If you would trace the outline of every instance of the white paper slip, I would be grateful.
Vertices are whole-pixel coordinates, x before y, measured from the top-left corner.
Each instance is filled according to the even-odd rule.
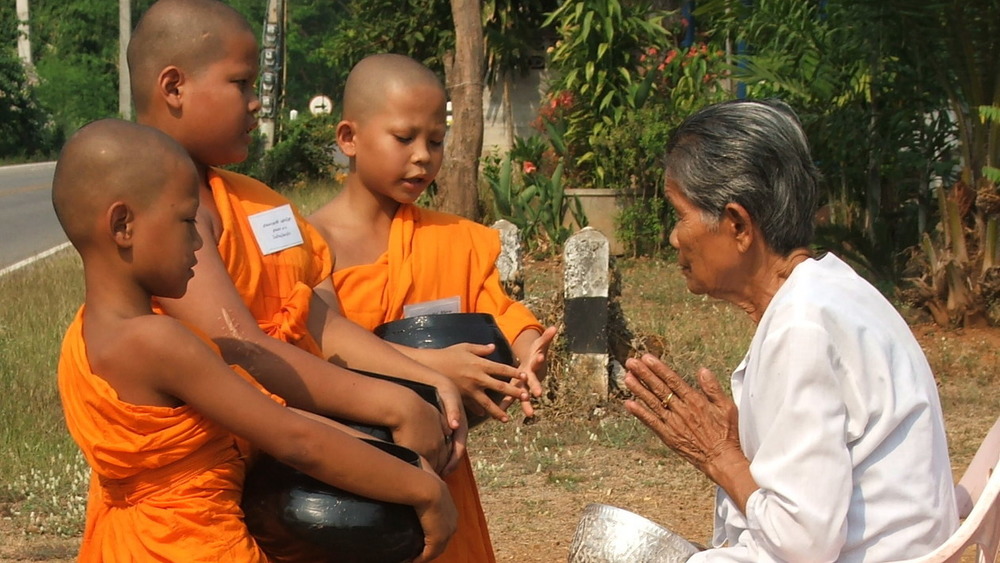
[[[255,237],[262,254],[267,255],[302,244],[303,238],[290,205],[286,204],[281,206],[249,216],[249,221]]]

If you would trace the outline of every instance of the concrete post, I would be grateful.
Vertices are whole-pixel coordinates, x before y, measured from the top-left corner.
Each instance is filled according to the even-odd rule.
[[[569,238],[564,248],[564,319],[567,348],[570,353],[569,370],[580,387],[574,394],[584,394],[602,401],[607,399],[609,390],[608,371],[609,354],[608,333],[608,303],[610,279],[610,247],[608,238],[599,231],[587,226]]]
[[[522,260],[519,230],[516,225],[505,219],[500,219],[493,224],[492,228],[498,230],[500,235],[501,250],[496,262],[496,266],[499,272],[501,284],[509,296],[514,300],[521,301],[524,297],[524,285],[522,267]]]
[[[119,116],[125,120],[132,120],[132,108],[130,84],[130,73],[127,62],[127,47],[130,41],[132,22],[130,0],[119,0]]]
[[[15,4],[18,23],[17,51],[25,72],[28,83],[35,86],[38,82],[37,75],[33,64],[30,41],[30,23],[29,0],[16,0]]]

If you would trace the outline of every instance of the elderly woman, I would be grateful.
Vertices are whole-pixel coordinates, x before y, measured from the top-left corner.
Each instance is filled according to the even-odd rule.
[[[687,119],[673,135],[666,158],[666,194],[678,216],[670,239],[689,290],[733,303],[746,311],[758,326],[745,357],[731,376],[732,400],[724,392],[714,374],[703,368],[697,374],[698,390],[650,354],[627,362],[626,384],[638,399],[625,405],[667,445],[718,484],[713,548],[696,554],[690,561],[884,561],[924,555],[942,543],[957,526],[956,505],[940,404],[931,370],[908,325],[877,290],[833,254],[813,258],[810,247],[818,195],[818,178],[802,128],[789,106],[773,101],[732,101],[708,107]]]

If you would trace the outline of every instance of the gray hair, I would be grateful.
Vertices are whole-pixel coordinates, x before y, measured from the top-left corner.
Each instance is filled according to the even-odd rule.
[[[776,100],[733,100],[709,106],[688,117],[677,129],[668,145],[665,163],[666,178],[674,182],[678,190],[702,212],[708,222],[716,225],[728,203],[737,203],[744,207],[761,230],[765,243],[781,256],[810,244],[814,230],[814,216],[819,200],[819,172],[812,161],[807,140],[797,116],[787,104]]]

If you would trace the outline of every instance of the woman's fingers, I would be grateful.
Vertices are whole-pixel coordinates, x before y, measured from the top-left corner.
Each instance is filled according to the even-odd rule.
[[[694,389],[675,372],[658,358],[650,354],[643,354],[640,359],[641,363],[649,368],[669,389],[682,399],[688,396]]]
[[[630,359],[626,364],[628,371],[625,378],[625,385],[635,396],[651,410],[664,409],[663,404],[669,395],[669,390],[662,386],[659,392],[662,396],[658,396],[657,392],[651,389],[655,384],[655,381],[648,381],[656,376],[654,375],[640,363]]]
[[[629,385],[630,390],[634,393],[651,407],[655,404],[664,402],[668,397],[672,391],[659,372],[653,370],[645,361],[633,358],[626,361],[626,367],[629,374],[633,375],[639,387],[634,389]]]

